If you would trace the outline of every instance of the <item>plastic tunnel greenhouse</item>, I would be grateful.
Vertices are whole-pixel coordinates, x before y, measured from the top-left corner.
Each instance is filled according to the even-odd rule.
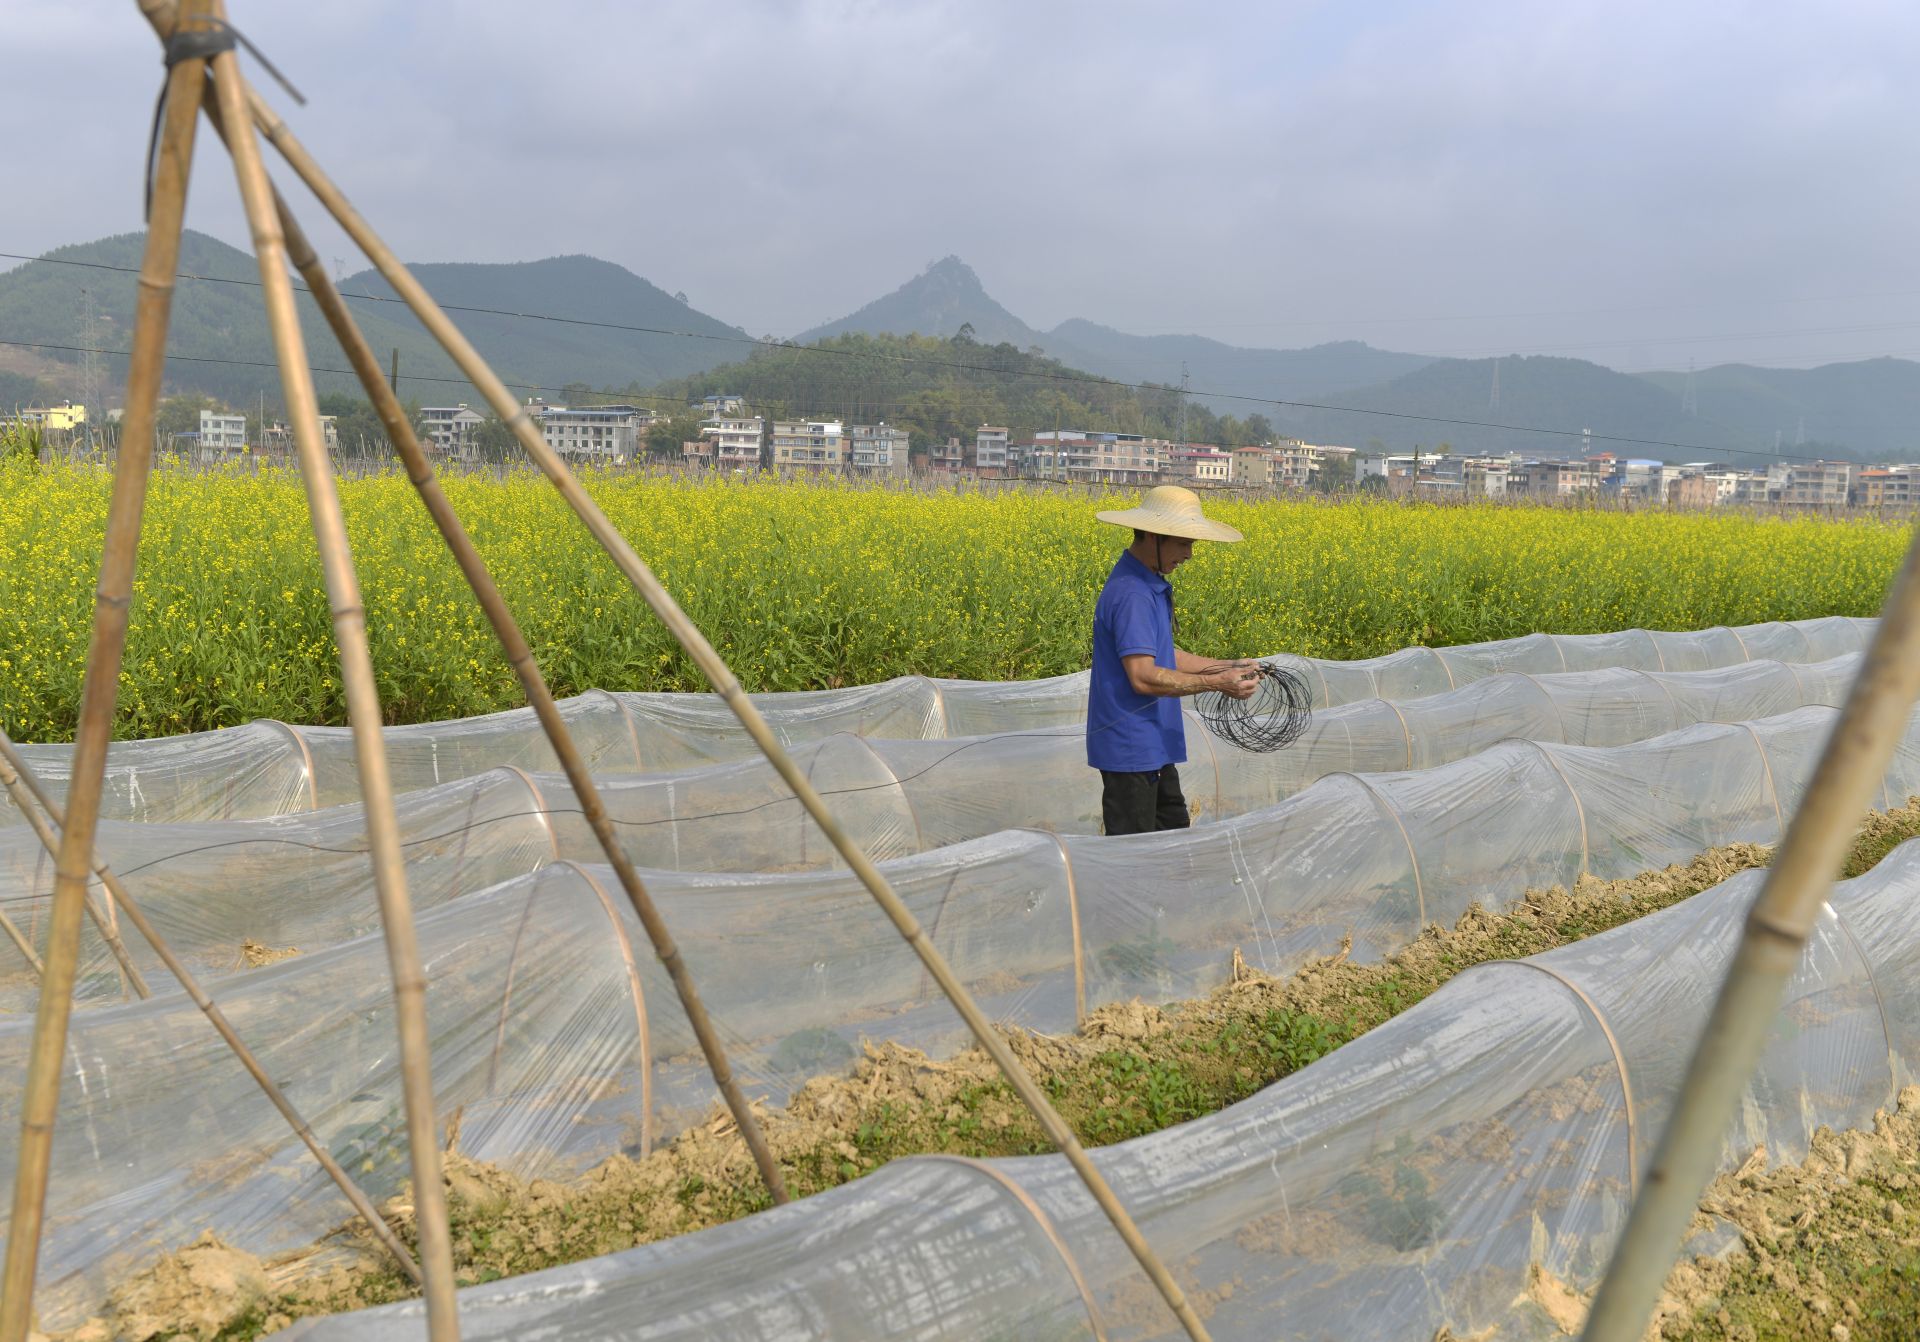
[[[1729,892],[1544,960],[1594,1004],[1537,967],[1479,969],[1420,1009],[1232,1111],[1101,1155],[1156,1244],[1195,1273],[1221,1336],[1335,1336],[1360,1306],[1411,1336],[1491,1308],[1533,1246],[1568,1281],[1589,1271],[1621,1209],[1630,1163],[1621,1076],[1653,1124],[1740,901]],[[1375,958],[1478,901],[1505,904],[1530,887],[1639,872],[1732,840],[1776,840],[1833,725],[1834,709],[1811,707],[1749,723],[1696,725],[1636,744],[1602,747],[1514,741],[1427,770],[1329,776],[1273,807],[1185,832],[1113,840],[1016,830],[888,862],[888,876],[985,1007],[1000,1021],[1058,1032],[1107,1001],[1191,997],[1223,981],[1235,954],[1276,975],[1342,945]],[[1170,1326],[1054,1161],[907,1161],[832,1194],[710,1233],[466,1295],[475,1336],[1084,1336],[1158,1336]],[[462,1150],[526,1176],[569,1176],[617,1152],[641,1153],[708,1111],[714,1097],[674,998],[605,868],[560,861],[443,903],[421,916],[439,1112],[462,1114]],[[345,1204],[181,994],[76,1013],[58,1124],[38,1308],[51,1325],[75,1322],[123,1275],[207,1229],[254,1253],[294,1249],[348,1218]],[[853,880],[834,872],[648,874],[750,1091],[779,1101],[801,1079],[842,1068],[864,1036],[946,1051],[961,1041],[958,1021]],[[316,903],[316,950],[218,983],[222,1005],[329,1146],[380,1197],[399,1189],[406,1167],[384,947]],[[1887,1058],[1862,965],[1905,990],[1904,941],[1860,927],[1822,941],[1801,1048],[1769,1071],[1755,1102],[1768,1138],[1791,1150],[1808,1125],[1885,1099]],[[1885,804],[1920,790],[1920,728],[1910,728],[1882,787]],[[31,1025],[19,1016],[0,1022],[0,1068],[21,1068]],[[356,1318],[318,1325],[312,1337],[401,1336]]]
[[[1630,743],[1702,721],[1744,721],[1811,705],[1838,705],[1860,658],[1849,654],[1815,664],[1752,661],[1718,669],[1662,673],[1620,668],[1564,673],[1498,673],[1456,689],[1408,701],[1363,699],[1317,714],[1306,738],[1278,754],[1251,754],[1214,738],[1190,715],[1185,787],[1202,822],[1260,811],[1331,775],[1424,768],[1464,759],[1510,738],[1598,747]],[[188,824],[106,822],[96,843],[180,953],[210,972],[233,968],[244,941],[309,951],[378,929],[368,881],[364,815],[351,805],[286,816]],[[895,742],[840,733],[796,748],[796,758],[870,856],[895,859],[1018,828],[1084,835],[1098,832],[1098,790],[1078,728],[958,739]],[[837,866],[837,857],[765,761],[742,762],[604,780],[601,791],[630,858],[649,868],[691,872],[793,872]],[[604,860],[564,777],[507,767],[408,794],[399,809],[413,899],[420,908],[436,905],[555,860]],[[0,827],[0,903],[33,940],[43,935],[52,882],[52,860],[25,825]],[[127,992],[100,937],[89,928],[78,995],[89,1002]],[[19,950],[0,942],[0,1010],[29,1007],[35,984]],[[165,972],[146,947],[128,946],[143,973],[158,981]]]
[[[1288,658],[1306,674],[1316,708],[1327,709],[1365,699],[1414,701],[1506,672],[1536,675],[1617,668],[1662,672],[1703,670],[1754,661],[1817,663],[1864,647],[1875,622],[1845,616],[1689,632],[1624,631],[1589,635],[1535,635],[1446,648],[1410,648],[1373,659],[1349,662]],[[111,754],[102,816],[142,822],[177,822],[255,817],[314,810],[358,799],[349,730],[261,721],[228,730],[116,745]],[[1083,673],[1032,682],[972,682],[911,677],[851,689],[754,695],[781,739],[797,745],[844,733],[887,739],[939,739],[1070,727],[1084,718],[1086,681]],[[581,748],[596,773],[677,770],[749,758],[756,753],[725,705],[713,696],[592,691],[562,704]],[[432,787],[506,765],[544,772],[559,767],[529,709],[477,718],[388,729],[385,734],[396,790]],[[63,789],[69,747],[48,745],[25,748],[34,767],[56,792]],[[0,822],[19,823],[9,804],[0,798]]]
[[[1580,1291],[1596,1284],[1762,876],[1748,872],[1678,906],[1557,951],[1469,970],[1408,1012],[1227,1111],[1093,1154],[1150,1239],[1178,1269],[1216,1339],[1350,1339],[1363,1317],[1366,1337],[1425,1342],[1444,1326],[1457,1336],[1542,1339],[1565,1335],[1527,1296],[1536,1270]],[[462,1330],[469,1339],[766,1339],[795,1337],[1169,1339],[1181,1332],[1060,1156],[1005,1160],[907,1159],[816,1197],[708,1231],[461,1292]],[[1860,1127],[1914,1075],[1920,1042],[1920,934],[1909,913],[1920,892],[1920,841],[1835,891],[1786,994],[1783,1013],[1723,1150],[1723,1167],[1762,1147],[1777,1161],[1804,1156],[1817,1126]],[[303,1342],[403,1342],[419,1335],[416,1303],[298,1323],[287,1335]]]

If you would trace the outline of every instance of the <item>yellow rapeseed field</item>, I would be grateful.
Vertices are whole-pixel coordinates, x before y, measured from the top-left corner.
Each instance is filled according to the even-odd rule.
[[[1239,546],[1204,546],[1176,578],[1183,645],[1213,656],[1289,652],[1342,658],[1530,633],[1690,627],[1875,611],[1906,543],[1905,529],[1872,521],[1357,502],[1259,501],[1208,505],[1249,537]],[[907,672],[987,679],[1025,678],[1084,666],[1091,604],[1125,534],[1093,521],[1096,500],[1035,492],[961,493],[607,475],[589,478],[594,495],[752,689],[807,689],[872,681]],[[122,689],[119,734],[144,737],[235,724],[260,716],[329,724],[345,720],[325,602],[297,476],[162,469],[153,477]],[[456,475],[446,483],[557,690],[702,688],[695,672],[543,480]],[[110,481],[101,469],[0,467],[0,721],[19,740],[66,739],[73,730]],[[518,690],[477,607],[402,477],[342,481],[387,713],[397,723],[469,715],[518,705]]]

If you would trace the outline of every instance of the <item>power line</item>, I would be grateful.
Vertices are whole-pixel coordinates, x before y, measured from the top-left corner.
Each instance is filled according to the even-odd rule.
[[[1457,322],[1529,319],[1548,317],[1589,317],[1689,311],[1712,311],[1725,308],[1781,307],[1801,304],[1849,302],[1920,296],[1920,289],[1903,289],[1839,295],[1814,295],[1779,298],[1749,299],[1728,298],[1709,303],[1651,304],[1595,308],[1572,308],[1495,312],[1388,316],[1382,315],[1269,319],[1253,322],[1220,322],[1211,320],[1205,324],[1218,329],[1274,329],[1309,328],[1358,324],[1439,324]],[[45,256],[0,252],[0,259],[91,267],[137,273],[135,268]],[[254,281],[214,276],[186,275],[181,276],[226,283],[258,283]],[[1696,340],[1735,338],[1722,336],[1698,336],[1679,339]],[[1164,326],[1196,325],[1177,321],[1159,323]],[[1563,349],[1598,346],[1558,346]],[[351,297],[374,298],[370,295],[347,295]],[[377,301],[398,301],[387,297]]]
[[[1188,387],[1171,388],[1161,384],[1128,382],[1074,371],[1018,370],[918,356],[802,345],[741,335],[724,335],[468,305],[442,304],[444,310],[677,338],[706,340],[848,358],[862,358],[1013,378],[1019,377],[1135,392],[1173,393],[1184,402]],[[1722,447],[1589,432],[1362,408],[1203,390],[1191,394],[1277,408],[1353,414],[1455,427],[1490,429],[1526,434],[1664,448],[1705,455],[1746,455],[1780,460],[1780,453],[1757,449]],[[2,257],[134,274],[137,268],[59,258],[36,258],[0,251]],[[177,277],[259,288],[260,280],[201,275],[182,271]],[[278,367],[269,362],[168,356],[190,361],[248,366]],[[351,300],[404,304],[398,296],[344,294]],[[410,380],[470,385],[465,378],[415,377]],[[667,402],[677,399],[629,393],[627,399]],[[566,390],[534,384],[508,384],[520,390]],[[350,375],[351,370],[314,369]],[[40,348],[71,349],[76,348],[42,344]],[[296,284],[297,292],[311,292]]]
[[[684,339],[692,339],[776,349],[794,349],[846,357],[863,357],[852,352],[736,334],[691,331],[472,305],[441,303],[443,310]],[[1845,334],[1912,329],[1920,322],[1899,322],[1671,337],[1652,337],[1533,347],[1535,353],[1548,354],[1583,350],[1684,344],[1711,341],[1770,339],[1792,336]],[[137,274],[138,268],[97,262],[0,252],[2,258]],[[1136,389],[1163,385],[1126,383],[1083,373],[1027,373],[1021,375]],[[1006,372],[986,366],[908,356],[869,353],[864,356],[977,372]],[[262,283],[256,279],[198,274],[181,271],[176,278],[259,288]],[[355,301],[405,305],[405,299],[391,295],[342,293],[342,297]],[[1288,404],[1231,392],[1194,390],[1193,395],[1275,404]],[[1458,359],[1502,356],[1516,351],[1485,349],[1432,357]],[[311,293],[305,286],[294,284],[295,292]]]
[[[1920,295],[1920,290],[1908,289],[1846,295],[1819,295],[1787,298],[1743,299],[1730,298],[1708,303],[1637,305],[1605,308],[1540,310],[1460,314],[1269,319],[1250,322],[1207,322],[1207,326],[1221,330],[1311,328],[1351,324],[1436,324],[1477,321],[1512,320],[1555,317],[1590,317],[1690,311],[1711,311],[1726,308],[1773,307],[1812,303],[1854,302]],[[1163,326],[1193,325],[1177,321],[1157,323]]]
[[[1669,448],[1706,456],[1743,455],[1775,460],[1819,461],[1823,458],[1781,453],[1772,450],[1714,446],[1592,432],[1587,429],[1558,429],[1272,398],[1238,397],[1242,400],[1278,407],[1360,415],[1447,426],[1496,429],[1508,432],[1580,439],[1584,445],[1597,442],[1634,446]],[[588,391],[588,395],[604,399],[604,403],[657,402],[684,406],[684,398],[645,393]],[[98,349],[90,351],[71,345],[0,339],[0,345],[127,357],[131,351]],[[169,360],[248,367],[279,368],[278,362],[169,354]],[[1100,379],[1098,384],[1118,389],[1178,393],[1178,389]],[[400,379],[410,381],[472,385],[466,378],[405,374]],[[565,386],[507,382],[507,386],[518,391],[566,391]],[[941,365],[971,368],[1010,377],[1035,376],[1010,370],[968,365]],[[309,365],[313,373],[355,376],[353,370]],[[799,351],[817,347],[785,346]],[[892,408],[902,408],[903,403],[893,403]]]

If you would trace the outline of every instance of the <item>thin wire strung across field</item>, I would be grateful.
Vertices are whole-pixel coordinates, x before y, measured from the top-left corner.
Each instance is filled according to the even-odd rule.
[[[1529,433],[1572,440],[1673,449],[1692,454],[1732,454],[1777,460],[1816,461],[1816,456],[1733,446],[1721,447],[1549,426],[1526,425],[1286,399],[1199,388],[1186,394],[1278,409],[1348,413],[1405,422]],[[701,341],[740,344],[757,349],[783,349],[824,356],[849,356],[847,351],[824,345],[799,345],[789,341],[595,320],[572,316],[467,305],[442,304],[447,311]],[[1167,391],[1165,385],[1104,377],[1075,370],[1026,370],[1016,374],[992,365],[914,355],[869,354],[881,360],[991,376],[1019,376],[1057,383],[1136,392]],[[0,257],[131,273],[135,268],[101,263],[0,252]],[[0,344],[122,357],[129,352],[1,339]],[[258,279],[179,273],[183,278],[258,288]],[[392,295],[344,294],[352,301],[401,304],[405,301]],[[669,399],[630,393],[588,393],[624,401]],[[519,390],[560,391],[566,389],[510,383]],[[244,364],[254,362],[203,357],[189,361]],[[460,378],[413,378],[409,380],[461,382]],[[313,367],[312,371],[344,374],[350,370]]]

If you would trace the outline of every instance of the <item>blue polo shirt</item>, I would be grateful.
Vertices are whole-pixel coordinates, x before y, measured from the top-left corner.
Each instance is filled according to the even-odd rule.
[[[1090,767],[1111,772],[1146,772],[1186,761],[1185,734],[1177,698],[1139,694],[1132,687],[1120,658],[1137,654],[1151,654],[1157,666],[1174,669],[1171,584],[1124,550],[1107,580],[1094,610],[1093,651],[1087,720],[1087,756]]]

